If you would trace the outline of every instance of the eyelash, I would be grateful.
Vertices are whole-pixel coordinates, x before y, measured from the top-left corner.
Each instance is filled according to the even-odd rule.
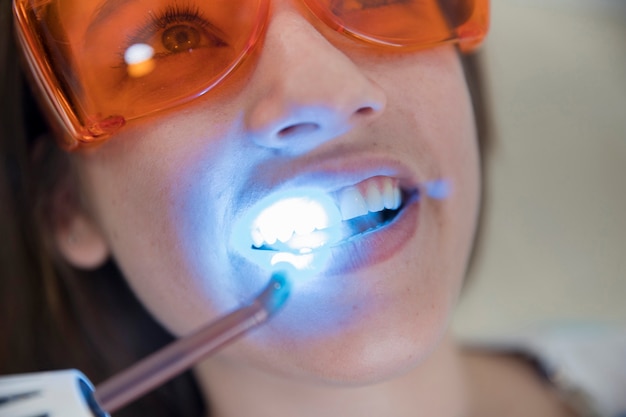
[[[165,29],[170,25],[176,23],[190,23],[195,24],[202,28],[204,28],[210,25],[204,17],[198,7],[173,5],[169,5],[166,9],[155,14],[151,12],[147,21],[128,39],[127,46],[143,41],[149,38],[159,31]]]
[[[138,43],[144,43],[158,32],[165,29],[172,24],[181,23],[192,24],[202,29],[207,29],[208,36],[212,37],[211,30],[213,26],[205,17],[199,8],[188,5],[182,6],[177,4],[173,5],[169,5],[164,9],[155,13],[150,12],[149,16],[141,26],[130,35],[126,39],[122,49],[117,54],[117,64],[112,66],[113,69],[123,69],[124,79],[126,74],[126,65],[124,55],[125,51],[130,47]]]
[[[149,14],[149,16],[143,24],[131,35],[127,39],[123,49],[124,51],[131,46],[137,43],[143,43],[160,31],[175,23],[182,23],[193,24],[203,29],[208,28],[212,26],[206,19],[198,7],[193,7],[188,5],[182,6],[177,4],[167,6],[164,10]]]
[[[411,0],[357,0],[358,5],[360,6],[360,10],[373,9],[399,3],[399,4],[406,3]],[[331,3],[331,10],[343,9],[344,0],[333,0]]]

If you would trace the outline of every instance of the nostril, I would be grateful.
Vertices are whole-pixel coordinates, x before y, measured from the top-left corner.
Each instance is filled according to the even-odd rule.
[[[368,120],[378,112],[376,108],[371,106],[363,106],[354,111],[350,118],[350,123],[358,123],[359,120]]]
[[[291,136],[294,136],[304,134],[308,134],[317,131],[321,126],[316,123],[299,123],[292,125],[288,126],[280,130],[277,135],[281,139]]]
[[[369,107],[363,107],[358,109],[355,113],[362,116],[367,116],[375,112],[374,108],[367,106]]]
[[[297,136],[305,134],[309,134],[321,129],[322,126],[318,123],[312,122],[304,122],[302,123],[298,123],[287,126],[278,131],[277,136],[280,140],[291,136]],[[368,116],[377,112],[373,107],[369,106],[365,106],[356,110],[353,115],[361,117]]]

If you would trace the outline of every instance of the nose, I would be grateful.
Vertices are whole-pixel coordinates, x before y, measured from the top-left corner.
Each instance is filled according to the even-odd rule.
[[[245,116],[246,129],[253,141],[259,146],[289,153],[304,153],[359,126],[367,125],[384,111],[386,99],[383,89],[366,75],[347,55],[332,44],[299,12],[294,10],[274,11],[269,23],[263,48],[250,84],[254,92]]]

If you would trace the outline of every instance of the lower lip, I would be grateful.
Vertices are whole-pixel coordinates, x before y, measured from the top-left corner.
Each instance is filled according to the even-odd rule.
[[[417,232],[419,215],[419,203],[416,199],[409,202],[393,221],[387,225],[370,233],[363,234],[333,248],[331,252],[332,254],[324,275],[335,275],[358,271],[360,269],[370,267],[388,260],[397,254]]]

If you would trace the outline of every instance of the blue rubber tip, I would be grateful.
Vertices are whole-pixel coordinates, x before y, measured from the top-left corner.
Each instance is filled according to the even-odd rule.
[[[272,312],[276,311],[284,305],[289,297],[291,289],[291,284],[288,277],[288,273],[283,270],[273,273],[264,293],[265,293],[264,302],[267,306],[268,310]]]

